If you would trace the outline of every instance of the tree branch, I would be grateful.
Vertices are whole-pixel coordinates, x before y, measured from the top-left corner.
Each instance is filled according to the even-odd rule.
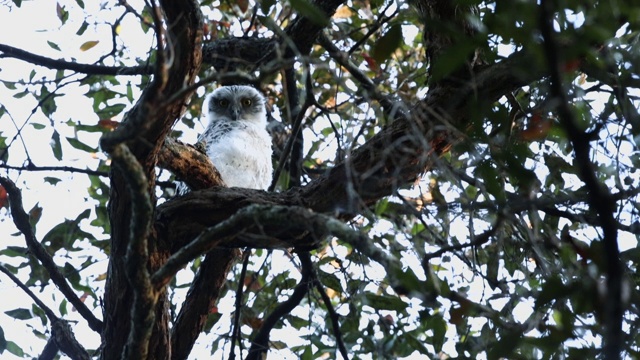
[[[190,189],[205,189],[214,186],[224,186],[224,183],[219,173],[210,159],[205,153],[190,145],[186,145],[179,141],[168,137],[165,140],[163,145],[158,154],[158,166],[168,170],[175,174],[176,177],[188,185]]]
[[[120,144],[124,143],[141,165],[148,183],[147,190],[151,204],[155,206],[155,169],[159,150],[175,122],[184,112],[193,91],[182,92],[179,98],[171,97],[195,81],[202,61],[203,20],[199,3],[193,0],[176,2],[160,0],[167,26],[165,44],[159,43],[159,51],[166,51],[164,67],[158,71],[167,71],[166,66],[170,66],[167,76],[156,76],[144,90],[140,98],[117,129],[102,136],[100,144],[104,151],[111,152]],[[111,249],[108,275],[104,297],[105,328],[101,353],[104,360],[115,360],[121,357],[131,329],[130,313],[134,302],[134,292],[129,284],[126,257],[132,225],[132,199],[128,189],[129,183],[119,171],[112,171],[109,213],[111,224]],[[167,359],[171,356],[167,292],[163,289],[156,294],[155,320],[148,346],[149,356],[159,360]],[[156,232],[152,232],[149,241],[149,260],[147,265],[150,272],[157,270],[169,255],[165,243],[158,241]]]
[[[500,228],[504,219],[500,216],[494,225],[488,230],[477,236],[470,242],[465,244],[461,244],[444,247],[432,253],[425,255],[422,261],[423,268],[427,267],[429,261],[434,258],[438,257],[447,252],[461,250],[470,247],[479,246],[489,241],[489,240]]]
[[[347,360],[349,359],[348,352],[344,343],[340,327],[339,316],[336,312],[330,299],[318,278],[315,270],[313,270],[311,274],[312,283],[319,293],[327,310],[333,330],[338,348],[343,359]],[[307,262],[310,264],[311,260],[310,256],[308,252],[302,252],[298,255],[303,265]]]
[[[569,102],[562,84],[562,79],[559,67],[558,51],[553,32],[553,17],[554,11],[553,4],[547,0],[542,0],[539,9],[539,20],[541,33],[544,40],[543,45],[551,80],[550,90],[552,96],[558,100],[557,109],[561,122],[573,146],[579,176],[588,189],[590,206],[597,212],[603,234],[602,238],[604,251],[607,292],[607,299],[604,303],[605,326],[604,339],[604,359],[612,360],[620,358],[623,338],[622,323],[624,310],[622,302],[622,280],[624,272],[621,264],[617,238],[617,224],[614,217],[616,205],[609,190],[599,181],[590,158],[591,152],[589,138],[579,127],[569,106]]]
[[[237,257],[238,249],[224,249],[216,248],[206,254],[190,287],[185,300],[171,330],[171,336],[172,360],[182,360],[187,359],[197,338],[200,334],[212,309],[215,305],[220,295],[220,291],[226,280],[226,276]]]
[[[91,75],[149,75],[153,72],[149,65],[143,65],[131,67],[117,67],[87,64],[80,64],[76,62],[70,62],[62,60],[57,60],[35,54],[4,44],[0,44],[0,57],[9,57],[18,59],[33,64],[56,70],[68,70]]]
[[[151,281],[154,287],[158,289],[166,285],[177,272],[190,261],[216,247],[244,247],[261,248],[314,247],[331,229],[326,227],[325,222],[331,222],[331,217],[322,214],[318,214],[300,207],[261,205],[254,204],[241,209],[231,217],[204,231],[191,242],[182,247],[169,258],[163,266],[151,276]],[[297,234],[299,238],[292,237],[290,241],[283,240],[283,234]],[[308,233],[311,236],[300,236]]]
[[[365,96],[377,101],[380,103],[389,119],[394,119],[398,117],[408,118],[407,109],[404,103],[400,101],[394,101],[390,96],[382,94],[377,88],[376,84],[354,64],[350,60],[347,53],[342,52],[326,35],[323,34],[318,37],[319,44],[328,52],[329,56],[348,71],[352,75],[355,80],[359,82],[363,90],[365,90]]]
[[[296,16],[284,30],[284,35],[274,39],[256,38],[235,38],[218,40],[205,44],[203,48],[204,62],[212,65],[219,71],[234,71],[238,69],[254,69],[262,64],[266,64],[276,59],[280,53],[284,53],[284,59],[294,57],[290,53],[308,54],[316,39],[324,27],[313,21],[303,16]],[[326,18],[330,19],[341,4],[346,1],[334,0],[316,0],[312,3],[325,14]],[[290,44],[294,44],[297,49],[291,49]]]
[[[29,216],[23,209],[21,193],[12,181],[4,177],[0,177],[0,183],[5,189],[9,196],[10,207],[15,225],[25,237],[26,242],[30,252],[38,259],[47,270],[53,282],[63,294],[66,298],[77,310],[80,315],[87,321],[90,328],[97,332],[101,332],[103,323],[98,320],[72,289],[67,282],[65,277],[61,274],[51,256],[36,238],[29,221]]]
[[[308,293],[312,270],[312,265],[311,261],[302,261],[302,276],[300,282],[296,285],[292,294],[287,300],[279,304],[269,315],[264,321],[261,328],[252,341],[252,345],[245,360],[258,360],[264,358],[269,348],[268,344],[271,331],[280,320],[298,306],[304,297]]]
[[[0,271],[6,275],[34,301],[43,311],[52,324],[52,337],[47,343],[40,358],[47,356],[55,357],[59,349],[74,360],[89,360],[90,358],[86,351],[77,341],[74,336],[72,331],[67,322],[57,317],[53,311],[47,306],[25,285],[7,269],[0,264]]]
[[[26,166],[14,166],[6,164],[0,164],[0,168],[12,170],[23,171],[57,171],[74,173],[78,173],[96,176],[100,176],[104,177],[108,176],[108,172],[104,171],[77,168],[73,167],[65,166],[38,166],[33,164],[29,162]]]
[[[250,250],[243,252],[242,267],[235,296],[235,309],[231,332],[231,346],[229,360],[235,360],[235,345],[237,341],[240,348],[240,355],[242,355],[242,341],[240,340],[241,332],[241,326],[240,322],[241,314],[241,310],[243,303],[243,289],[245,285],[246,274],[249,261]]]
[[[127,277],[133,290],[133,305],[131,309],[131,322],[129,336],[123,355],[123,359],[145,359],[148,354],[149,341],[154,323],[154,309],[157,299],[157,294],[155,289],[151,287],[147,265],[149,260],[148,247],[148,241],[150,226],[153,210],[149,196],[147,180],[144,174],[144,170],[125,145],[121,144],[115,147],[114,151],[111,153],[114,165],[126,180],[131,197],[132,217],[129,242],[126,254]]]

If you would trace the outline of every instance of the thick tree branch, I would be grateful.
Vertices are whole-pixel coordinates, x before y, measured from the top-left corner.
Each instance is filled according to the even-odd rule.
[[[553,22],[554,6],[549,0],[543,0],[539,8],[540,28],[544,41],[543,45],[551,79],[551,95],[558,100],[557,109],[561,122],[573,146],[580,179],[584,182],[588,190],[590,207],[598,214],[600,225],[602,229],[607,291],[607,299],[604,304],[605,320],[604,345],[604,357],[609,360],[620,359],[623,335],[622,324],[624,309],[622,302],[622,281],[624,274],[620,258],[617,236],[617,224],[614,217],[616,205],[610,192],[599,180],[591,159],[591,149],[589,138],[579,127],[569,106],[569,102],[562,84],[562,78],[559,68],[558,48],[556,44],[553,29]]]
[[[193,91],[182,92],[182,97],[171,97],[194,82],[200,67],[202,56],[203,21],[199,3],[193,0],[176,2],[161,0],[164,16],[163,22],[167,27],[163,40],[167,44],[159,43],[160,51],[165,51],[164,62],[154,65],[160,72],[145,89],[139,100],[115,131],[104,134],[100,142],[102,149],[111,153],[120,143],[125,143],[142,167],[148,183],[147,188],[151,204],[155,206],[155,169],[158,153],[173,124],[183,113]],[[130,239],[131,222],[133,217],[131,206],[132,199],[128,189],[129,183],[120,172],[112,170],[109,214],[111,222],[111,253],[105,293],[104,309],[106,326],[103,335],[102,357],[106,360],[121,358],[131,327],[130,314],[134,301],[134,293],[127,278],[128,268],[126,254]],[[148,344],[149,356],[159,360],[168,359],[171,353],[168,325],[169,318],[166,293],[163,288],[158,295],[152,334]],[[153,273],[169,255],[164,243],[158,241],[152,231],[149,241],[149,258],[148,269]]]
[[[22,196],[19,190],[12,181],[4,177],[0,177],[0,183],[8,193],[11,211],[15,225],[25,237],[26,242],[30,252],[38,259],[47,270],[53,282],[63,294],[66,298],[77,310],[80,315],[87,321],[90,328],[98,333],[102,330],[102,322],[96,318],[86,305],[80,299],[69,285],[53,260],[46,250],[36,238],[29,221],[29,215],[24,211],[22,203]]]
[[[59,350],[59,348],[53,337],[51,337],[47,342],[41,353],[38,357],[38,360],[54,360],[58,354]]]
[[[306,209],[297,207],[261,205],[254,204],[243,208],[229,218],[212,227],[205,230],[191,242],[185,245],[172,255],[160,269],[152,275],[151,282],[157,290],[166,285],[177,272],[190,261],[216,247],[284,248],[293,247],[314,248],[325,235],[331,233],[332,229],[325,224],[333,224],[332,218],[326,215],[314,213]],[[297,238],[293,237],[287,242],[285,234],[298,234]]]
[[[153,72],[150,66],[144,65],[129,67],[118,67],[89,64],[82,64],[75,62],[71,62],[63,60],[58,60],[38,55],[4,44],[0,44],[0,58],[5,57],[15,58],[33,64],[56,70],[68,70],[91,75],[149,75]]]
[[[225,186],[223,181],[219,173],[205,152],[199,150],[195,147],[190,145],[186,145],[172,138],[166,138],[163,145],[158,154],[158,166],[168,170],[175,174],[178,179],[186,183],[190,189],[205,189],[214,186]]]
[[[131,324],[129,336],[123,355],[123,359],[145,359],[148,354],[148,347],[155,318],[154,309],[157,299],[157,292],[151,286],[147,268],[149,259],[148,242],[150,226],[153,210],[149,196],[147,180],[144,174],[144,170],[130,151],[123,144],[116,146],[112,154],[113,164],[127,181],[131,199],[132,215],[130,234],[126,255],[127,277],[133,290],[133,305],[131,309]]]
[[[209,252],[201,263],[197,273],[190,287],[189,291],[171,330],[172,360],[183,360],[188,358],[195,342],[201,332],[212,309],[215,305],[226,280],[226,276],[237,257],[238,249],[223,249],[217,248]]]

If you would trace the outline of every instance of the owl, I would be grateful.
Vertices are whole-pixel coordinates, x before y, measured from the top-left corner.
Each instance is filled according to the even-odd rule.
[[[211,159],[227,186],[257,189],[267,189],[271,183],[272,175],[272,140],[266,129],[267,121],[265,99],[259,91],[250,86],[223,86],[208,95],[205,101],[209,123],[204,132],[199,136],[198,141],[203,143],[207,156]]]

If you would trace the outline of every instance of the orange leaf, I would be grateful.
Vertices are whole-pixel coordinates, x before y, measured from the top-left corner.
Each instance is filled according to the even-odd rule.
[[[243,323],[249,325],[253,330],[258,329],[262,327],[263,322],[264,321],[260,319],[255,317],[245,317],[247,318],[243,318]]]
[[[366,53],[363,53],[362,55],[364,59],[367,63],[370,69],[377,73],[379,72],[379,68],[376,61],[370,55]]]
[[[349,18],[351,17],[353,13],[349,7],[345,5],[341,5],[336,11],[333,16],[334,19],[340,19]]]
[[[3,207],[8,204],[7,203],[8,196],[7,195],[6,189],[0,185],[0,207]]]
[[[112,130],[118,127],[119,126],[119,122],[111,120],[112,119],[102,119],[98,121],[98,125],[103,128],[107,129]]]
[[[243,13],[246,13],[248,8],[248,0],[238,0],[237,3],[238,6]]]
[[[567,61],[563,63],[561,69],[564,73],[568,73],[576,71],[580,66],[581,62],[580,59],[573,59]]]
[[[527,141],[535,141],[544,139],[547,135],[551,128],[553,123],[550,119],[541,117],[540,113],[534,113],[531,118],[528,127],[520,133],[521,139]]]

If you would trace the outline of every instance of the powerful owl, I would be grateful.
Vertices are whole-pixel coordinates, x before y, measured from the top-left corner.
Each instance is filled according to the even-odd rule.
[[[203,133],[199,136],[198,141],[204,143],[207,156],[211,159],[227,186],[257,189],[267,189],[271,182],[272,174],[272,140],[266,129],[267,123],[265,100],[261,93],[251,86],[224,86],[217,89],[206,98],[209,124]]]

